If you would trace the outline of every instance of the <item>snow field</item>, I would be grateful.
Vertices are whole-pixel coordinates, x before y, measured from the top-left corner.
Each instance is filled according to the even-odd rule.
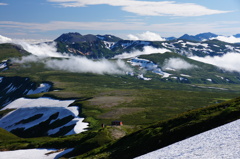
[[[149,153],[136,158],[134,159],[239,159],[240,155],[240,119],[230,123],[211,130],[205,132],[184,140],[173,144],[163,148]]]
[[[57,152],[49,154],[47,154],[53,151],[56,151],[56,149],[24,149],[24,150],[6,151],[4,151],[0,152],[0,159],[56,159],[73,150],[74,149],[68,149],[66,150],[61,152]]]
[[[58,114],[57,118],[51,120],[50,124],[57,120],[63,119],[64,118],[68,116],[73,116],[74,118],[69,122],[57,128],[49,130],[48,133],[50,135],[57,133],[62,127],[66,126],[75,125],[75,127],[69,132],[65,135],[69,135],[79,133],[84,131],[88,127],[88,123],[84,123],[82,118],[78,117],[79,112],[78,111],[78,107],[74,106],[69,107],[67,106],[74,102],[74,100],[57,100],[49,98],[47,98],[41,97],[43,98],[34,99],[20,98],[14,101],[5,107],[4,106],[3,110],[8,109],[17,109],[4,116],[0,121],[0,127],[1,127],[9,131],[19,128],[22,128],[27,129],[47,120],[54,114]],[[19,122],[28,119],[37,115],[38,115],[39,117],[31,121],[25,122]]]

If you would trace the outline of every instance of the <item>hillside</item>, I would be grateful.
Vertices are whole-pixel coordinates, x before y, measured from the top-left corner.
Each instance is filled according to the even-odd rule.
[[[115,158],[113,159],[122,158],[131,158],[139,156],[151,151],[155,150],[173,143],[178,141],[200,133],[224,124],[234,120],[239,119],[240,107],[240,99],[238,98],[224,103],[195,110],[187,112],[169,120],[163,121],[142,129],[125,137],[106,147],[103,147],[85,154],[81,155],[76,158],[91,158],[91,156],[99,156],[99,158]]]
[[[239,119],[240,105],[240,99],[238,98],[233,100],[219,104],[206,107],[194,110],[181,114],[176,117],[163,121],[152,124],[128,135],[118,140],[112,138],[111,133],[115,129],[121,131],[129,129],[127,126],[119,127],[108,127],[102,128],[97,131],[92,131],[86,132],[76,135],[54,138],[36,138],[22,139],[20,143],[19,140],[12,141],[8,140],[1,140],[0,148],[3,149],[35,148],[74,148],[73,151],[65,155],[65,157],[78,156],[75,158],[132,158],[160,148],[170,144],[202,132],[216,127],[237,119]]]
[[[206,49],[216,45],[226,54],[231,50],[238,50],[239,44],[229,44],[215,40],[204,42],[194,42],[179,40],[161,42],[151,41],[139,41],[123,40],[111,35],[83,35],[75,33],[65,34],[55,42],[35,44],[25,44],[21,47],[11,44],[0,44],[4,51],[0,51],[3,68],[0,73],[1,78],[0,85],[1,89],[0,96],[1,100],[0,121],[0,126],[14,134],[13,136],[9,132],[1,131],[14,140],[0,141],[0,150],[13,150],[31,148],[47,148],[62,149],[75,148],[72,152],[65,156],[70,157],[80,155],[79,158],[85,158],[97,155],[104,158],[131,158],[167,145],[239,118],[239,98],[228,101],[239,96],[240,73],[236,71],[227,71],[219,67],[193,60],[187,56],[192,47],[196,49],[202,56],[209,55]],[[120,127],[108,126],[115,120],[122,121],[124,125]],[[83,53],[84,48],[87,54],[77,54],[78,50]],[[14,135],[25,138],[19,140],[19,138],[14,139]],[[214,56],[221,54],[212,50]],[[182,54],[184,49],[188,54]],[[149,148],[141,146],[148,144]],[[76,54],[69,48],[75,49]],[[107,42],[112,45],[107,47]],[[102,128],[102,123],[107,127]],[[128,149],[126,144],[131,145]]]

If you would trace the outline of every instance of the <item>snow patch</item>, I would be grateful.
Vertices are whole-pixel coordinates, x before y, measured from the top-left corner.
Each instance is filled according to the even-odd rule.
[[[27,94],[27,95],[36,94],[40,93],[47,92],[50,90],[51,86],[51,85],[47,83],[44,83],[40,84],[40,85],[37,89],[33,90],[29,90]]]
[[[163,76],[163,78],[168,77],[171,75],[171,74],[164,72],[159,68],[157,64],[155,64],[151,61],[144,59],[136,58],[134,58],[129,61],[132,66],[140,66],[138,67],[148,70],[146,71],[151,71],[156,74]],[[141,79],[143,79],[140,76],[138,77]]]
[[[208,81],[212,82],[212,79],[205,79]]]
[[[9,104],[5,107],[4,106],[3,110],[8,109],[17,109],[4,116],[0,121],[0,127],[1,127],[9,131],[19,128],[22,128],[27,129],[47,120],[51,116],[54,114],[58,114],[56,118],[51,120],[50,124],[57,120],[62,119],[69,116],[73,116],[73,118],[70,122],[66,124],[61,126],[55,130],[51,130],[49,131],[49,135],[57,133],[60,129],[62,127],[71,125],[75,125],[73,129],[69,132],[67,133],[68,135],[83,132],[88,127],[88,123],[83,123],[83,118],[79,118],[78,116],[79,114],[78,107],[74,106],[68,107],[70,104],[74,102],[74,100],[57,100],[49,98],[45,98],[43,97],[41,98],[34,99],[20,98],[18,99]],[[19,122],[33,117],[37,115],[40,117],[28,122]]]
[[[115,44],[115,42],[111,42],[103,41],[106,48],[110,50]]]
[[[1,64],[0,62],[0,69],[3,69],[7,67],[7,63],[6,62],[2,62]]]
[[[240,135],[239,131],[240,127],[240,120],[238,120],[219,127],[197,135],[179,142],[175,143],[171,145],[155,151],[149,153],[136,158],[134,159],[187,159],[185,158],[194,159],[211,159],[228,158],[230,159],[239,158],[240,154]]]
[[[0,158],[5,159],[52,159],[59,158],[65,154],[73,150],[74,149],[67,149],[63,151],[52,153],[50,153],[58,150],[56,149],[26,149],[22,150],[6,151],[0,151]]]
[[[180,74],[180,76],[187,77],[192,77],[190,75]]]
[[[144,74],[140,74],[136,77],[139,79],[146,80],[147,81],[151,80],[151,78],[147,78],[142,75]]]

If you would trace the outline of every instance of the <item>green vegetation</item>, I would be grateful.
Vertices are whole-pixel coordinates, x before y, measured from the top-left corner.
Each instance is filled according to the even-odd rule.
[[[24,55],[28,55],[29,53],[22,49],[20,48],[22,47],[10,44],[1,44],[0,47],[0,61],[7,60],[10,58],[20,57]]]
[[[235,84],[239,84],[240,82],[239,77],[239,73],[233,72],[224,71],[215,66],[196,61],[172,52],[168,52],[163,54],[159,54],[143,55],[138,58],[141,58],[146,59],[152,61],[157,64],[161,67],[163,67],[167,60],[174,58],[181,59],[192,65],[192,69],[184,69],[172,71],[171,70],[167,70],[168,73],[172,74],[172,76],[179,77],[185,77],[181,75],[188,75],[187,79],[189,80],[185,81],[176,81],[175,79],[169,78],[164,78],[169,81],[174,82],[179,82],[197,84],[213,84],[211,83],[218,84],[231,84],[229,83]],[[158,75],[150,74],[149,75],[150,77],[157,78],[160,80],[164,80],[160,79]],[[210,81],[206,79],[211,79],[211,81]]]
[[[0,128],[0,145],[0,150],[9,150],[31,148],[74,148],[74,151],[64,156],[67,157],[78,156],[75,158],[132,158],[165,146],[194,135],[232,121],[240,118],[239,116],[240,110],[240,97],[220,104],[217,104],[203,108],[196,109],[179,115],[173,118],[155,123],[145,127],[139,127],[133,126],[133,127],[126,125],[120,127],[110,126],[96,130],[91,130],[79,134],[61,137],[57,137],[53,138],[49,137],[45,137],[22,139]]]
[[[15,109],[4,109],[6,110],[1,110],[0,113],[0,119],[4,116],[10,112],[14,110]]]
[[[194,110],[181,114],[174,118],[167,120],[159,122],[122,138],[119,140],[107,146],[106,145],[81,155],[75,158],[108,158],[119,159],[123,158],[128,159],[142,155],[149,152],[163,147],[186,138],[208,130],[227,123],[240,118],[240,98],[238,98],[233,100],[219,104],[206,107]]]
[[[200,82],[195,79],[189,79],[195,84],[164,80],[150,72],[146,75],[158,77],[150,81],[145,81],[126,75],[100,75],[88,73],[75,73],[52,70],[47,68],[41,63],[31,63],[19,64],[11,63],[9,70],[0,73],[3,77],[29,77],[31,82],[40,83],[44,81],[48,81],[53,83],[53,90],[59,90],[27,96],[33,98],[44,96],[62,99],[77,99],[72,105],[79,106],[80,110],[80,116],[85,118],[84,122],[90,122],[89,130],[80,134],[65,136],[61,136],[73,127],[65,128],[58,137],[20,138],[0,128],[0,150],[10,150],[32,148],[73,148],[75,149],[64,157],[78,156],[75,158],[131,158],[162,147],[185,138],[237,119],[239,118],[240,106],[240,99],[229,100],[239,96],[240,85],[235,84],[238,78],[231,74],[226,74],[225,77],[231,79],[232,83],[215,82],[217,83]],[[181,58],[178,54],[167,53],[166,54],[143,56],[141,57],[160,63],[164,62],[164,58],[177,57]],[[203,65],[204,69],[209,76],[203,77],[217,80],[217,75],[223,75],[217,68],[210,65]],[[112,120],[119,120],[123,121],[124,126],[120,127],[107,126],[102,129],[101,124],[109,125]],[[0,51],[0,58],[3,59],[22,55],[18,50],[15,54],[5,56],[6,52]],[[188,74],[200,77],[199,72],[200,68],[196,68],[191,72],[177,72],[180,74]],[[57,127],[60,122],[66,122],[72,119],[69,117],[52,123],[51,127]],[[185,58],[181,56],[183,59],[192,64],[199,66],[203,64]],[[40,114],[27,119],[19,121],[23,123],[39,118]],[[5,115],[12,110],[0,111],[0,117]],[[42,124],[50,125],[47,122]],[[201,72],[201,76],[205,75]]]

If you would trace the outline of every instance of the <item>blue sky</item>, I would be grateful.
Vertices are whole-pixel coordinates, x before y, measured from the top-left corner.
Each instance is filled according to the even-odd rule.
[[[113,34],[125,38],[130,34],[140,34],[144,32],[149,31],[159,34],[164,37],[173,36],[178,37],[186,33],[193,35],[204,32],[211,32],[223,35],[231,35],[240,33],[240,0],[180,0],[176,1],[148,0],[0,0],[0,35],[6,36],[11,38],[38,39],[55,39],[63,33],[70,32],[78,32],[82,34]]]

